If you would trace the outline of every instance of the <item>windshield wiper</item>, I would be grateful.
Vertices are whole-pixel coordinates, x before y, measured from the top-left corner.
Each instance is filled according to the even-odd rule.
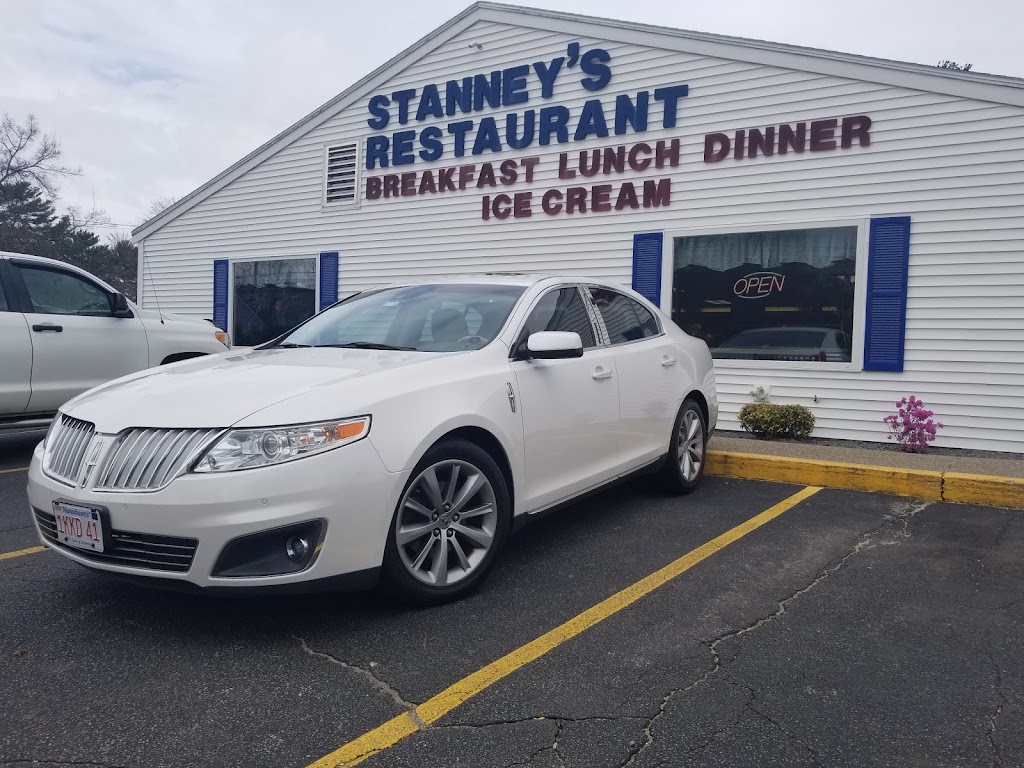
[[[318,347],[363,349],[376,350],[399,351],[417,351],[415,347],[400,346],[371,342],[364,342],[360,341],[341,344],[324,344],[314,345]]]
[[[289,342],[284,342],[275,345],[269,348],[308,348],[312,345],[305,344],[301,344]]]

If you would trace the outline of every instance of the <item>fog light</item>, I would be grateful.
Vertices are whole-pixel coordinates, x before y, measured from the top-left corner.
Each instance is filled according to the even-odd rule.
[[[308,554],[310,550],[309,544],[304,538],[297,536],[291,536],[286,543],[286,553],[289,559],[297,563],[302,562]]]
[[[319,544],[323,543],[326,525],[324,520],[311,520],[249,534],[231,540],[224,548],[217,560],[212,575],[216,577],[248,577],[282,575],[303,571],[312,566],[317,557]]]

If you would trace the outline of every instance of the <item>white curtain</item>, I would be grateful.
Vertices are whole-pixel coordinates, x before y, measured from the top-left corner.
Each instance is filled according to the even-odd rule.
[[[678,268],[691,265],[724,271],[746,264],[755,264],[767,269],[789,262],[802,262],[818,268],[825,268],[837,261],[856,260],[857,227],[833,227],[808,229],[705,235],[675,238],[674,246],[674,266]]]

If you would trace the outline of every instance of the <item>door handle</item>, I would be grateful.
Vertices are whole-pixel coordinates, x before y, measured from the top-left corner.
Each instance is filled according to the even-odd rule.
[[[613,370],[604,368],[599,365],[594,371],[592,375],[593,379],[597,380],[608,379],[613,376]]]
[[[61,325],[48,323],[44,324],[34,324],[31,329],[36,332],[62,332],[63,330]]]
[[[664,367],[668,367],[672,366],[676,364],[676,358],[671,356],[666,355],[662,357],[661,365]]]

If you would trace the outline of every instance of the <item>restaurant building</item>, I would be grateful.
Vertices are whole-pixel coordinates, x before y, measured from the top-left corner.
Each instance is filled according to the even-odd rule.
[[[1024,453],[1024,81],[813,49],[479,2],[136,230],[141,305],[215,320],[241,346],[265,341],[343,296],[390,282],[499,271],[553,272],[618,279],[659,304],[684,330],[706,340],[715,355],[722,429],[738,429],[736,411],[754,398],[809,406],[818,420],[814,436],[884,441],[883,418],[906,393],[920,396],[944,424],[937,445]]]

